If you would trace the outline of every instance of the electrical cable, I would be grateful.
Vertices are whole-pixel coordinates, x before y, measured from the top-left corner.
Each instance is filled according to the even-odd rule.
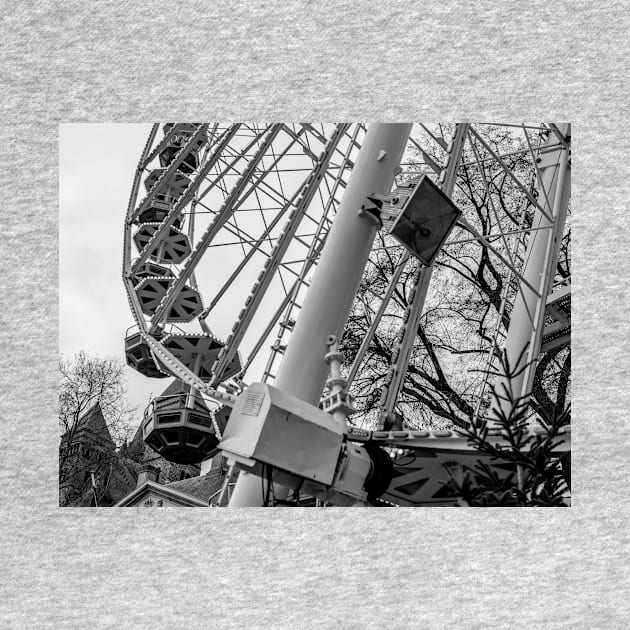
[[[272,476],[273,476],[273,469],[269,464],[268,466],[268,471],[267,469],[268,475],[268,493],[269,491],[271,496],[272,506],[275,502],[275,495]]]
[[[265,483],[265,474],[264,476],[265,465],[263,465],[263,473],[261,476],[261,494],[263,498],[263,506],[267,508],[268,502],[268,497],[266,496]]]

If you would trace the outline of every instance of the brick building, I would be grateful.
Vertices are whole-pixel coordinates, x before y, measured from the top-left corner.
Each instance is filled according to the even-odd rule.
[[[100,406],[97,402],[79,420],[76,426],[61,436],[59,451],[59,505],[65,507],[111,506],[124,496],[134,487],[140,464],[120,454],[108,428]]]

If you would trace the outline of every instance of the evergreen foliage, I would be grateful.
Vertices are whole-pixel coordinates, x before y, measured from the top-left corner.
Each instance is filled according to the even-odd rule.
[[[447,485],[452,492],[459,497],[459,506],[505,507],[516,506],[567,507],[570,490],[570,452],[559,452],[558,448],[562,441],[562,435],[570,425],[570,406],[550,410],[527,397],[518,397],[509,385],[501,388],[491,387],[495,403],[490,417],[474,419],[468,428],[459,431],[468,438],[470,445],[491,459],[477,461],[474,466],[460,466],[454,470],[449,470],[450,479]],[[509,380],[517,375],[509,366],[505,352],[500,360]],[[511,464],[512,471],[504,476],[492,463]],[[531,427],[533,412],[540,426],[539,430],[532,432]],[[496,438],[502,438],[503,443],[498,443]]]

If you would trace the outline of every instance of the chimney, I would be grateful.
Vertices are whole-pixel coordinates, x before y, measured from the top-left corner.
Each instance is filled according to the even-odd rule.
[[[160,473],[160,469],[147,463],[146,463],[141,466],[140,471],[138,475],[137,486],[135,487],[139,487],[148,481],[157,482]]]

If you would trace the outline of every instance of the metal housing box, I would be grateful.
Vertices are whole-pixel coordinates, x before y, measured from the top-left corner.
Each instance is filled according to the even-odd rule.
[[[382,210],[382,221],[387,231],[426,266],[430,266],[433,262],[448,235],[462,212],[453,203],[427,176],[423,174],[418,181],[400,186],[390,195],[392,201]]]
[[[348,442],[346,445],[345,457],[333,490],[338,493],[361,500],[366,500],[367,494],[364,485],[372,466],[370,458],[365,449],[355,444]]]
[[[219,448],[228,456],[251,468],[255,468],[255,463],[263,463],[327,486],[332,485],[343,442],[343,434],[333,417],[316,407],[287,394],[267,384],[253,383],[237,398]]]

